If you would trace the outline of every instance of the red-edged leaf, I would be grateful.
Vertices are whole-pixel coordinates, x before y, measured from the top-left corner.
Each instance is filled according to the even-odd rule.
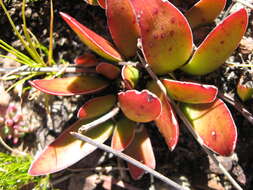
[[[97,0],[97,1],[100,6],[100,7],[105,9],[106,5],[105,1],[107,0]]]
[[[179,135],[179,126],[177,121],[176,116],[170,104],[167,99],[163,94],[155,82],[149,82],[147,87],[150,91],[154,93],[160,98],[162,105],[162,111],[159,117],[155,119],[156,126],[157,126],[160,132],[163,136],[169,149],[170,149],[172,152],[177,144]]]
[[[112,61],[122,61],[121,55],[115,50],[111,43],[106,40],[105,39],[86,27],[80,23],[72,17],[65,13],[63,13],[61,12],[60,14],[65,21],[79,37],[84,44],[85,44],[91,49],[95,52],[103,57]]]
[[[125,150],[125,149],[132,141],[134,137],[135,133],[135,128],[137,124],[134,122],[124,117],[125,118],[122,118],[118,121],[117,121],[113,134],[111,143],[111,147],[116,150],[121,151]]]
[[[148,122],[152,121],[158,117],[160,115],[161,111],[161,103],[158,97],[154,94],[146,90],[141,91],[141,92],[134,90],[129,90],[127,91],[118,93],[118,99],[120,106],[121,109],[125,115],[127,117],[131,120],[138,122]]]
[[[241,9],[228,17],[212,31],[210,33],[197,49],[188,63],[181,69],[189,74],[196,75],[203,75],[211,72],[215,70],[222,65],[225,61],[232,53],[235,50],[243,36],[247,27],[248,19],[247,13],[245,9]]]
[[[102,115],[106,113],[111,110],[116,103],[116,97],[113,95],[106,95],[108,96],[103,96],[94,98],[86,102],[79,110],[77,116],[78,118],[87,119],[94,118]]]
[[[76,58],[75,57],[74,63],[79,66],[90,67],[96,66],[98,63],[98,61],[94,55],[89,53],[86,53],[82,55]]]
[[[149,167],[153,169],[155,169],[156,164],[154,155],[151,142],[149,138],[145,128],[142,129],[142,130],[138,132],[136,131],[134,140],[133,141],[127,148],[125,151],[126,154],[139,161]],[[140,179],[145,172],[145,171],[133,165],[128,163],[128,165],[132,178],[136,180]]]
[[[96,92],[102,90],[108,86],[108,82],[98,77],[88,76],[75,76],[73,77],[59,78],[47,80],[47,79],[38,80],[30,81],[30,84],[34,87],[43,92],[46,93],[54,95],[66,96],[82,94],[88,94]]]
[[[84,122],[83,120],[79,120],[67,129],[53,142],[46,147],[36,158],[33,162],[30,168],[28,173],[33,176],[44,175],[56,172],[64,169],[70,166],[86,156],[94,151],[96,148],[88,143],[78,140],[69,133],[72,131],[77,131],[80,126],[89,122],[91,120]],[[109,121],[98,126],[92,129],[85,133],[85,135],[100,143],[105,142],[110,136],[113,130],[113,125],[111,121]]]
[[[131,89],[135,88],[135,87],[137,84],[140,77],[140,73],[138,69],[137,68],[133,66],[126,65],[124,66],[123,67],[121,71],[121,76],[124,82],[127,89]]]
[[[163,79],[162,81],[166,88],[168,93],[173,99],[186,103],[196,104],[205,103],[209,103],[213,102],[216,98],[218,91],[217,87],[216,87],[212,85],[206,85],[190,82],[185,82],[167,79]]]
[[[107,21],[110,32],[113,40],[121,53],[126,57],[130,57],[135,55],[137,50],[137,39],[139,35],[139,29],[134,12],[134,10],[129,0],[107,0],[106,3],[107,3],[106,7]]]
[[[140,26],[141,34],[141,39],[144,55],[147,62],[151,67],[154,72],[158,74],[165,74],[178,68],[186,62],[189,58],[192,52],[192,48],[193,44],[192,39],[192,33],[189,25],[186,19],[177,8],[167,1],[165,2],[161,0],[131,0],[135,8],[138,21]]]
[[[253,94],[253,87],[246,83],[247,84],[243,84],[243,78],[242,76],[237,85],[237,93],[240,98],[242,101],[246,101],[252,98]]]
[[[117,78],[120,74],[120,69],[117,67],[111,64],[103,62],[101,62],[97,65],[96,70],[96,71],[109,79],[111,79],[112,80]]]
[[[215,18],[219,15],[224,8],[226,4],[226,0],[201,0],[197,3],[190,9],[185,13],[185,15],[189,22],[192,28],[194,28],[201,25],[207,24],[213,22]]]
[[[192,124],[194,129],[202,139],[204,143],[207,147],[223,156],[228,156],[232,154],[235,148],[237,139],[237,132],[236,127],[230,112],[227,107],[222,100],[218,99],[214,102],[209,104],[185,104],[183,107],[184,112],[189,119]]]

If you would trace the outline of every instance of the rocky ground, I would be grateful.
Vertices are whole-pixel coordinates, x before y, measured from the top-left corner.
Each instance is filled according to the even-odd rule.
[[[148,128],[154,150],[157,163],[156,170],[169,177],[179,183],[191,189],[202,190],[212,189],[223,190],[233,189],[229,182],[194,140],[181,123],[180,126],[180,139],[176,149],[172,152],[169,151],[162,137],[154,126]],[[165,184],[147,174],[140,181],[133,181],[125,169],[125,163],[111,155],[102,151],[98,150],[73,166],[65,170],[52,175],[51,180],[54,187],[64,190],[99,189],[109,189],[108,184],[114,183],[113,189],[121,189],[122,179],[126,182],[125,189],[158,189],[156,190],[168,189]],[[33,133],[26,135],[15,148],[22,149],[34,155],[60,134],[60,132],[76,120],[76,114],[78,109],[87,99],[87,97],[79,96],[66,98],[60,97],[50,97],[51,113],[48,115],[45,107],[45,95],[38,93],[32,101],[25,98],[22,105],[23,111],[27,117],[25,121],[36,129]],[[63,60],[70,62],[77,56],[89,51],[66,25],[59,16],[59,11],[66,12],[80,21],[85,25],[109,39],[109,37],[103,10],[101,8],[90,6],[81,0],[77,0],[67,1],[59,0],[54,2],[55,21],[54,32],[55,45],[54,46],[54,57],[56,61]],[[235,152],[230,158],[218,157],[220,161],[233,176],[244,188],[249,190],[253,188],[253,128],[251,123],[236,110],[234,106],[228,105],[234,118],[238,128],[238,144]],[[223,67],[211,74],[200,77],[195,77],[194,80],[204,83],[216,85],[222,94],[228,94],[235,99],[237,105],[241,104],[253,114],[252,99],[245,103],[241,102],[236,94],[235,89],[239,79],[243,75],[248,77],[244,80],[251,81],[252,75],[251,67],[244,67],[240,68],[225,64]],[[38,0],[29,2],[26,11],[27,20],[29,28],[37,37],[42,44],[48,45],[49,41],[49,5],[48,1],[42,1]],[[247,32],[239,47],[229,59],[228,63],[250,63],[252,66],[253,44],[253,33],[252,11],[249,9],[250,20]],[[0,8],[0,38],[5,41],[22,50],[23,48],[14,35],[2,10]],[[21,2],[14,0],[6,4],[16,24],[22,23],[21,18]],[[195,36],[200,40],[212,26],[208,26],[200,30],[195,32]],[[15,92],[12,92],[12,101],[20,104],[19,98]],[[3,61],[2,67],[8,67],[10,64]],[[182,78],[188,77],[180,73],[175,73]],[[228,11],[223,13],[217,21],[222,18]],[[114,168],[122,168],[120,171]],[[0,51],[3,55],[6,52]],[[248,0],[249,4],[253,2]]]

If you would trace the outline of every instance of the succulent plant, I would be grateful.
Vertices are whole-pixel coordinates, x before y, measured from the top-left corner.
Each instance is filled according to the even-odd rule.
[[[64,96],[97,93],[107,88],[111,90],[108,95],[98,96],[86,102],[80,109],[78,113],[78,121],[63,132],[55,141],[50,144],[40,153],[31,166],[29,173],[33,175],[42,175],[59,171],[75,163],[95,150],[94,146],[76,139],[69,132],[76,131],[81,127],[93,126],[82,133],[98,142],[103,144],[112,134],[111,147],[119,151],[123,151],[151,168],[155,168],[155,158],[153,153],[151,141],[145,128],[154,122],[165,139],[169,149],[173,150],[178,142],[179,132],[179,127],[174,109],[166,97],[167,96],[180,103],[181,108],[206,147],[219,154],[225,156],[231,155],[234,151],[237,139],[237,130],[230,112],[222,100],[217,97],[218,89],[212,85],[204,85],[193,82],[175,80],[169,77],[169,73],[179,69],[191,75],[203,75],[218,69],[234,50],[243,36],[247,26],[248,19],[246,10],[242,9],[230,15],[210,32],[202,43],[194,49],[192,29],[211,22],[217,17],[226,4],[225,0],[212,1],[208,0],[201,0],[185,13],[185,17],[171,2],[159,0],[96,0],[98,1],[86,1],[91,4],[98,4],[105,9],[109,29],[114,43],[117,48],[110,42],[86,27],[72,17],[65,13],[60,13],[62,17],[71,28],[88,47],[96,53],[107,60],[107,62],[96,62],[94,57],[87,54],[76,59],[76,64],[90,68],[91,74],[87,73],[83,75],[47,80],[43,79],[31,81],[30,84],[37,89],[49,94]],[[159,77],[166,89],[167,95],[163,93],[157,84],[143,72],[144,66],[147,66]],[[144,171],[134,166],[129,164],[130,173],[134,179],[138,179],[143,175]],[[141,59],[137,60],[137,65],[130,61],[136,61],[136,53],[141,49],[142,55],[147,65]]]

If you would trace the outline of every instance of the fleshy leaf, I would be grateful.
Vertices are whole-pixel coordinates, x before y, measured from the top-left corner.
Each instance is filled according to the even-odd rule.
[[[77,116],[79,117],[77,118],[88,119],[98,117],[106,113],[111,110],[116,103],[116,97],[113,95],[109,95],[105,96],[98,97],[91,99],[84,104],[79,110]]]
[[[132,141],[134,139],[136,123],[124,117],[125,118],[122,118],[116,123],[112,138],[111,145],[112,148],[119,151],[123,151]]]
[[[78,128],[84,124],[88,123],[91,120],[82,121],[84,120],[79,120],[67,129],[53,142],[45,148],[33,162],[30,168],[28,173],[33,176],[44,175],[56,172],[64,169],[72,165],[94,151],[96,148],[88,143],[75,139],[69,132],[73,131],[77,132]],[[113,130],[113,125],[111,121],[108,121],[92,129],[85,133],[85,135],[100,143],[104,142],[110,137]]]
[[[120,69],[117,67],[111,64],[103,62],[101,62],[97,65],[96,70],[96,71],[109,79],[111,79],[112,80],[117,78],[120,74]]]
[[[211,72],[215,70],[222,65],[231,54],[235,50],[243,36],[247,27],[248,19],[247,13],[245,9],[241,9],[228,17],[212,31],[210,33],[197,49],[190,60],[182,69],[185,72],[194,75],[203,75]]]
[[[125,115],[125,116],[131,120],[138,122],[148,122],[152,121],[158,117],[160,115],[161,111],[161,103],[158,97],[154,94],[146,90],[144,90],[140,92],[136,90],[129,90],[127,91],[118,93],[118,99],[120,106],[121,109]]]
[[[139,161],[149,167],[153,169],[155,169],[156,164],[154,155],[151,142],[149,138],[145,128],[142,129],[142,130],[135,133],[135,138],[134,138],[132,143],[129,145],[125,151],[126,154]],[[129,166],[130,173],[133,179],[137,180],[141,178],[145,172],[145,171],[133,165],[128,163],[128,168]]]
[[[185,15],[189,22],[189,23],[193,29],[201,25],[204,25],[213,22],[215,19],[221,12],[224,8],[226,4],[226,0],[200,0],[200,1],[196,3],[193,7],[186,12]]]
[[[88,47],[101,56],[109,60],[114,61],[122,61],[121,55],[115,50],[111,43],[91,30],[86,27],[80,23],[72,17],[65,13],[63,13],[61,12],[60,14],[65,21],[78,36],[84,44],[86,44]]]
[[[88,94],[96,92],[102,90],[108,86],[108,82],[98,77],[90,76],[73,76],[75,77],[58,78],[54,79],[50,79],[50,80],[46,79],[30,81],[30,84],[34,87],[43,92],[46,93],[54,95],[66,96],[82,94]]]
[[[190,27],[186,19],[177,8],[167,1],[165,2],[161,0],[130,0],[133,4],[136,11],[137,20],[140,26],[141,34],[141,39],[144,55],[147,62],[151,67],[154,72],[158,74],[165,74],[178,68],[182,65],[188,60],[191,55],[193,49],[192,34]]]
[[[98,63],[98,61],[94,55],[89,53],[86,53],[82,55],[76,58],[75,57],[74,63],[79,66],[90,67],[96,66]]]
[[[167,99],[163,94],[156,83],[154,82],[149,82],[147,87],[150,91],[154,93],[160,98],[162,105],[162,111],[159,117],[155,119],[155,123],[158,128],[160,132],[163,136],[169,149],[170,149],[172,152],[177,144],[179,136],[179,126],[177,121],[176,116],[173,110],[173,109]]]
[[[107,3],[106,7],[107,21],[110,32],[113,40],[116,45],[121,53],[126,57],[130,57],[135,55],[137,50],[137,39],[139,35],[139,29],[134,12],[134,10],[129,0],[107,0],[106,3]]]
[[[237,93],[240,98],[242,101],[246,101],[252,98],[253,94],[253,88],[239,83],[237,85]]]
[[[140,77],[140,73],[138,69],[136,67],[128,65],[127,65],[123,66],[123,67],[121,71],[121,75],[127,89],[131,89],[135,88],[137,84]]]
[[[205,103],[209,103],[213,102],[216,98],[218,91],[217,87],[216,87],[212,85],[206,85],[190,82],[185,82],[167,79],[163,79],[162,81],[166,88],[168,93],[173,99],[186,103],[196,104]]]
[[[100,7],[105,9],[106,8],[106,4],[105,1],[107,0],[97,0],[97,1],[100,6]]]
[[[193,128],[196,132],[203,140],[205,146],[217,153],[223,156],[228,156],[232,154],[235,148],[237,139],[237,130],[234,122],[230,112],[227,107],[222,100],[218,99],[214,102],[209,104],[183,104],[183,110],[189,119],[193,126]]]

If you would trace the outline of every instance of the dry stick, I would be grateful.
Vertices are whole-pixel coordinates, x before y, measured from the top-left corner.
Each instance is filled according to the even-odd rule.
[[[171,180],[165,176],[154,170],[136,160],[125,154],[119,151],[117,151],[108,146],[104,144],[99,143],[95,141],[88,137],[76,132],[70,132],[74,137],[78,139],[86,142],[103,150],[107,152],[109,152],[118,157],[136,166],[137,167],[142,169],[146,171],[155,177],[159,179],[164,182],[170,186],[175,188],[176,189],[186,190],[187,189],[183,187]]]
[[[0,144],[1,144],[8,150],[13,153],[14,153],[18,154],[22,156],[26,156],[27,154],[24,152],[20,152],[22,151],[12,149],[9,145],[8,146],[0,135]]]
[[[239,112],[252,124],[253,124],[253,115],[245,108],[244,107],[241,103],[236,101],[231,97],[227,95],[220,93],[219,92],[218,96],[225,101],[230,104]]]
[[[247,2],[248,1],[242,0],[234,0],[232,1],[240,3],[248,7],[253,10],[253,5],[252,4]]]
[[[182,120],[189,131],[193,136],[198,143],[199,143],[202,148],[208,155],[213,161],[216,165],[216,166],[220,168],[220,169],[223,173],[233,185],[237,190],[243,190],[240,186],[233,178],[221,163],[219,163],[219,162],[214,154],[208,149],[204,146],[203,141],[199,136],[199,135],[195,133],[191,124],[180,109],[176,104],[167,94],[166,88],[165,87],[161,81],[160,81],[156,75],[138,52],[138,56],[141,62],[151,77],[157,84],[164,95],[171,104],[172,106],[176,111],[176,112],[180,118]]]
[[[97,119],[87,124],[83,125],[78,130],[79,133],[87,131],[97,126],[98,125],[103,123],[110,119],[119,113],[120,109],[119,107],[116,107],[114,108],[109,112]]]
[[[79,73],[83,72],[88,73],[95,73],[95,70],[91,68],[86,68],[79,66],[71,66],[67,67],[67,68],[62,66],[54,67],[46,67],[34,68],[26,66],[22,66],[18,68],[0,68],[0,73],[7,73],[6,75],[8,76],[12,74],[21,73],[29,73],[40,72],[44,73],[51,72],[57,72],[62,70],[63,68],[64,70],[64,72],[71,73]]]

